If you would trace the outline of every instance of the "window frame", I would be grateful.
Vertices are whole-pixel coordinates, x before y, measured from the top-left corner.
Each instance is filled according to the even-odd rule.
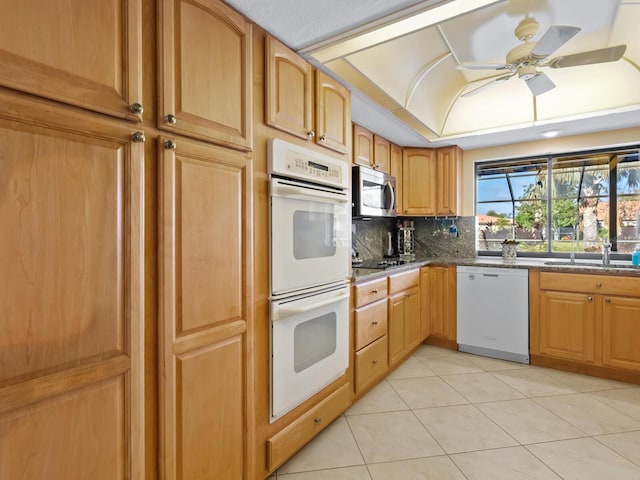
[[[577,161],[584,164],[591,157],[595,158],[607,154],[610,158],[607,164],[609,168],[607,195],[609,199],[609,218],[617,218],[617,211],[619,199],[617,188],[618,178],[617,174],[619,162],[612,161],[623,153],[636,154],[640,161],[640,144],[632,144],[623,146],[559,153],[535,155],[474,162],[474,215],[476,219],[476,237],[475,248],[477,256],[501,256],[501,250],[480,250],[479,226],[477,222],[479,201],[478,196],[478,190],[479,172],[488,170],[493,166],[498,169],[506,169],[526,165],[535,166],[545,164],[547,183],[543,200],[546,204],[546,218],[543,237],[546,241],[546,251],[539,252],[527,251],[519,252],[518,256],[536,258],[568,258],[571,254],[567,252],[552,252],[553,245],[552,214],[554,200],[558,200],[554,195],[554,189],[552,183],[554,169],[563,159],[567,160],[571,157],[578,157]],[[611,259],[627,260],[631,258],[631,253],[618,253],[617,248],[618,226],[616,221],[609,224],[609,239],[612,245]],[[515,198],[508,174],[505,172],[511,200],[486,200],[482,203],[512,203],[512,223],[515,229],[515,205],[523,200]],[[591,259],[600,258],[601,252],[581,252],[575,251],[575,258]],[[582,198],[583,179],[581,177],[575,199],[579,203]],[[621,198],[629,194],[620,194]],[[640,193],[637,194],[638,200],[640,200]],[[640,244],[640,237],[636,243]]]

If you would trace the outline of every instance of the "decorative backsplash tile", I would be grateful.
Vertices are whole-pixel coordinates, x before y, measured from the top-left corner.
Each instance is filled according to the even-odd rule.
[[[394,248],[394,254],[397,255],[397,234],[399,224],[404,221],[413,221],[415,230],[415,253],[417,258],[433,257],[442,258],[465,258],[474,257],[476,252],[475,241],[475,217],[469,217],[443,218],[373,218],[369,220],[355,219],[351,222],[355,228],[355,233],[352,237],[352,244],[363,260],[377,259],[382,257],[386,251],[388,242],[388,232],[392,232],[392,244]]]

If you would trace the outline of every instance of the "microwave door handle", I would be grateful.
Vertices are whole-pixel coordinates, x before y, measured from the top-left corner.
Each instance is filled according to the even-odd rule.
[[[294,196],[311,197],[315,199],[318,199],[333,203],[347,203],[348,199],[344,196],[337,195],[330,192],[324,192],[316,190],[313,190],[295,186],[287,185],[278,185],[276,193],[283,196]]]
[[[275,310],[275,318],[272,320],[281,320],[299,314],[308,312],[349,298],[349,293],[348,292],[342,292],[333,297],[316,302],[306,304],[300,307],[280,307]]]
[[[395,192],[391,182],[387,181],[385,186],[389,189],[391,196],[391,202],[389,208],[389,210],[395,210],[396,201],[395,200]]]

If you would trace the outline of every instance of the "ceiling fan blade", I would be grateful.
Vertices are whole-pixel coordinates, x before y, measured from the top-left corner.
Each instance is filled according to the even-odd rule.
[[[626,45],[619,45],[616,46],[569,55],[558,57],[551,60],[548,65],[554,68],[561,68],[584,65],[610,62],[619,60],[624,54],[626,50]]]
[[[464,62],[454,67],[458,70],[502,70],[509,69],[510,65],[494,63],[480,63],[468,62]]]
[[[546,58],[563,45],[581,30],[579,27],[563,25],[551,25],[536,44],[531,53],[532,57],[542,58]]]
[[[514,73],[510,73],[505,75],[494,77],[487,82],[461,95],[461,97],[468,97],[473,96],[479,93],[486,88],[490,86],[494,85],[498,82],[507,80],[515,75],[515,71]]]
[[[543,73],[539,73],[531,78],[525,80],[530,90],[535,97],[555,88],[555,84],[551,81],[547,75]]]

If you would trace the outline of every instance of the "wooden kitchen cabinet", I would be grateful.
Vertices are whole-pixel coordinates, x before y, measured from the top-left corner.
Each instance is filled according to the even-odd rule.
[[[640,278],[616,276],[533,271],[530,275],[531,331],[531,345],[532,363],[539,364],[547,359],[556,359],[577,366],[605,367],[604,376],[612,371],[640,371],[640,352],[637,347],[640,337]],[[603,371],[593,368],[584,372],[603,376]]]
[[[177,138],[172,146],[169,138],[159,138],[160,164],[160,303],[159,336],[160,448],[160,470],[164,479],[213,478],[245,478],[247,394],[245,383],[247,367],[247,332],[253,309],[249,302],[252,271],[251,262],[251,159],[245,154]]]
[[[388,174],[390,173],[390,166],[391,144],[389,141],[382,137],[374,134],[374,163],[373,168]]]
[[[392,143],[390,146],[390,175],[396,178],[396,215],[403,215],[403,179],[402,172],[403,152],[401,147]]]
[[[342,154],[346,154],[350,148],[351,126],[350,92],[347,88],[341,85],[319,69],[316,73],[315,90],[315,109],[316,143]]]
[[[456,270],[454,265],[430,265],[421,268],[421,324],[421,335],[426,337],[426,342],[432,344],[452,349],[457,349],[456,280]]]
[[[566,359],[592,363],[595,361],[595,328],[596,306],[593,295],[579,293],[556,291],[540,291],[539,327],[539,353]]]
[[[353,163],[372,168],[374,164],[374,136],[371,131],[355,123],[353,125]]]
[[[141,132],[135,136],[130,124],[3,90],[0,94],[1,195],[2,258],[0,262],[2,327],[0,344],[0,478],[140,479],[145,477],[144,316],[144,148]]]
[[[353,163],[364,166],[389,174],[391,166],[391,143],[384,138],[359,125],[354,123],[353,126]]]
[[[603,365],[618,368],[640,370],[640,297],[632,298],[606,295],[604,299],[602,316],[603,354]]]
[[[302,57],[271,36],[267,36],[265,41],[266,55],[266,75],[265,80],[266,96],[265,123],[271,126],[306,140],[311,139],[315,136],[313,121],[314,72],[312,66]]]
[[[219,0],[160,0],[158,4],[159,12],[158,40],[159,44],[158,89],[159,98],[158,113],[158,128],[242,150],[251,150],[253,141],[252,118],[253,101],[252,88],[252,26],[249,21]]]
[[[403,151],[402,174],[402,214],[406,216],[436,216],[436,160],[437,158],[435,150],[423,148],[405,148]]]
[[[265,124],[343,154],[349,152],[351,135],[350,91],[321,71],[314,72],[312,66],[296,53],[274,38],[267,35],[265,53],[266,76],[265,81]]]
[[[354,321],[355,339],[354,343],[355,355],[355,375],[354,390],[356,395],[362,392],[373,384],[387,372],[388,367],[387,348],[387,329],[388,323],[387,300],[387,277],[358,284],[353,286],[354,308]]]
[[[462,150],[455,146],[437,149],[413,148],[404,149],[403,153],[402,174],[402,215],[409,216],[457,216],[459,212],[459,174],[462,155]]]
[[[133,105],[142,103],[141,51],[142,45],[142,0],[72,0],[62,3],[29,1],[0,3],[0,85],[120,118],[140,121],[140,114],[132,110]]]
[[[421,343],[420,332],[420,289],[419,284],[420,274],[418,269],[389,276],[389,307],[388,311],[389,365],[392,366],[405,357],[416,347]]]
[[[453,216],[459,215],[460,197],[459,174],[461,170],[462,150],[456,146],[437,148],[436,157],[436,215]]]

